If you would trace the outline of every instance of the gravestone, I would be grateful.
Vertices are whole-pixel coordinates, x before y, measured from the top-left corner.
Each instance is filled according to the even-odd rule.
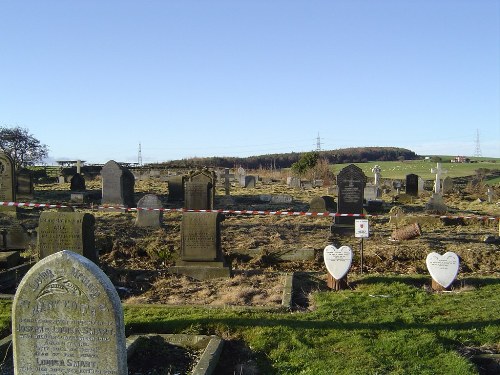
[[[240,187],[245,187],[245,182],[246,172],[244,168],[240,167],[236,170],[235,177],[236,178],[238,182]]]
[[[2,249],[11,250],[24,250],[28,248],[31,238],[28,234],[24,227],[19,224],[15,223],[6,228],[3,239]]]
[[[245,180],[244,187],[247,188],[255,188],[256,184],[256,177],[254,176],[247,175],[246,177],[245,175]]]
[[[379,188],[376,186],[371,184],[367,184],[364,189],[363,196],[365,201],[367,202],[375,200],[379,197]]]
[[[185,184],[185,191],[184,208],[194,210],[210,210],[214,208],[215,191],[216,181],[215,172],[205,169],[193,172],[192,172],[187,176]]]
[[[285,194],[277,194],[273,195],[269,194],[263,194],[259,196],[260,201],[265,202],[267,202],[271,204],[275,204],[292,203],[293,201],[293,197],[289,195]]]
[[[0,201],[9,202],[15,202],[16,198],[16,186],[15,182],[16,178],[15,174],[14,163],[11,157],[7,154],[0,152]]]
[[[86,257],[97,264],[97,253],[95,247],[95,240],[94,229],[95,219],[93,215],[87,213],[73,212],[49,212],[47,211],[40,214],[38,230],[37,247],[40,260],[50,255],[63,250],[70,250]]]
[[[134,192],[135,176],[126,168],[121,166],[116,162],[110,159],[103,167],[101,171],[102,181],[102,205],[116,205],[126,207],[135,207]]]
[[[366,184],[366,177],[361,169],[353,164],[352,164],[342,169],[337,176],[338,196],[337,205],[337,214],[363,214],[364,189]],[[340,234],[351,232],[354,232],[354,225],[356,216],[335,216],[334,221],[331,228],[332,232]]]
[[[181,243],[180,260],[176,262],[176,266],[170,268],[170,272],[177,274],[182,274],[198,280],[204,280],[223,277],[230,277],[231,273],[230,267],[226,265],[221,246],[220,223],[224,219],[223,215],[216,213],[194,212],[186,212],[182,214],[181,235]]]
[[[433,281],[432,286],[434,290],[445,290],[449,288],[455,279],[458,273],[460,260],[456,253],[452,252],[448,252],[442,255],[435,252],[428,254],[426,260],[426,264]]]
[[[444,194],[448,194],[452,192],[454,186],[453,181],[451,177],[447,176],[447,177],[443,179],[442,184],[442,193]]]
[[[309,207],[309,211],[307,212],[313,212],[324,213],[326,210],[327,212],[325,199],[322,197],[314,197],[310,200]]]
[[[332,277],[328,281],[329,287],[334,290],[341,290],[346,288],[347,284],[347,274],[351,266],[353,255],[352,249],[347,246],[342,246],[338,248],[332,245],[329,245],[325,247],[323,254],[325,265],[328,271],[328,275]]]
[[[156,195],[152,194],[147,194],[138,201],[137,206],[138,210],[137,217],[135,221],[135,225],[139,227],[155,227],[157,228],[161,226],[161,219],[162,211],[160,210],[162,207],[162,203]]]
[[[436,168],[431,168],[431,173],[435,174],[434,193],[439,194],[441,193],[441,180],[442,174],[448,173],[447,172],[447,170],[442,169],[441,164],[442,163],[437,163]]]
[[[377,189],[380,188],[381,171],[381,167],[379,165],[375,165],[372,169],[372,173],[374,173],[374,184]]]
[[[24,168],[19,170],[16,177],[17,181],[16,186],[16,198],[32,199],[34,195],[33,175],[30,170]]]
[[[419,193],[419,176],[415,174],[410,174],[406,175],[406,194],[412,196],[417,197]]]
[[[51,255],[35,264],[25,275],[16,291],[12,308],[13,358],[15,374],[30,374],[45,375],[101,374],[128,375],[127,364],[126,344],[123,313],[120,300],[115,288],[109,279],[97,266],[81,255],[66,250]]]
[[[184,189],[185,176],[183,175],[178,175],[176,176],[169,176],[167,182],[168,180],[168,197],[169,201],[183,201],[185,192]]]
[[[82,192],[86,190],[86,186],[84,177],[81,174],[77,173],[73,175],[70,181],[70,191],[75,192]]]
[[[301,182],[299,177],[295,177],[293,176],[291,177],[287,177],[287,183],[288,187],[293,188],[297,188],[297,189],[301,187]]]
[[[420,194],[424,192],[425,190],[425,180],[423,178],[419,177],[418,178],[418,193]]]

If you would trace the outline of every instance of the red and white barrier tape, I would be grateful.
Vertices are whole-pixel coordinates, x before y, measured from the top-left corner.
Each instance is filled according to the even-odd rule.
[[[111,209],[127,211],[151,211],[174,212],[205,212],[240,215],[265,215],[288,216],[300,216],[323,217],[383,217],[387,215],[333,213],[327,212],[303,212],[289,211],[253,210],[199,210],[180,208],[144,208],[140,207],[132,208],[120,206],[112,206],[104,205],[102,206],[98,206],[99,209]],[[20,202],[4,202],[0,201],[0,206],[19,207],[50,208],[61,208],[72,207],[69,205]],[[500,220],[500,217],[480,216],[472,215],[468,216],[448,215],[425,215],[438,218],[461,219],[494,220]]]

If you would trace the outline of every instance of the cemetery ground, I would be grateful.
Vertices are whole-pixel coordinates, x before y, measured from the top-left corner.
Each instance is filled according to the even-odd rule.
[[[360,268],[360,239],[332,235],[330,231],[331,217],[265,215],[227,215],[221,226],[222,248],[233,269],[234,278],[208,281],[196,281],[183,276],[168,275],[167,268],[174,264],[180,247],[180,212],[164,212],[162,228],[157,229],[134,227],[135,213],[91,210],[89,206],[74,208],[78,211],[91,212],[96,218],[95,232],[96,246],[100,251],[99,264],[118,288],[123,301],[127,334],[147,332],[219,335],[226,342],[215,374],[492,374],[498,372],[498,361],[487,361],[500,351],[500,245],[483,241],[485,237],[498,235],[498,220],[465,218],[469,216],[500,217],[499,204],[486,202],[485,185],[471,186],[469,178],[462,176],[460,188],[444,197],[451,215],[460,217],[445,219],[426,214],[423,208],[431,193],[415,198],[401,196],[395,201],[395,192],[383,195],[389,207],[369,217],[371,237],[364,240],[364,273]],[[230,194],[237,200],[235,206],[225,207],[218,204],[224,193],[223,186],[217,189],[216,209],[307,211],[311,197],[328,195],[325,187],[304,190],[288,188],[284,183],[259,184],[253,189],[233,187]],[[356,254],[348,278],[349,288],[335,293],[326,288],[326,270],[321,256],[324,246],[331,244],[351,246]],[[432,292],[425,262],[426,254],[434,252],[454,251],[461,260],[458,278],[450,292]],[[35,186],[35,201],[47,203],[68,202],[69,186],[47,184]],[[158,195],[166,208],[179,208],[177,202],[168,202],[166,184],[156,179],[136,182],[136,199],[148,192]],[[391,231],[417,221],[423,234],[405,241],[390,241]],[[260,194],[290,194],[294,199],[291,204],[270,205],[259,200]],[[292,305],[287,308],[281,305],[285,275],[294,273]],[[0,323],[4,337],[10,330],[10,300],[0,300]],[[24,209],[20,221],[28,228],[35,229],[40,210]],[[307,260],[285,260],[293,250],[304,250],[313,256]],[[100,181],[89,181],[86,188],[98,197]],[[148,353],[146,362],[154,362],[155,355],[165,355],[164,351]],[[22,255],[28,259],[35,253],[32,249]],[[150,369],[135,373],[161,373]],[[162,365],[167,374],[172,363]],[[184,361],[174,355],[173,363]],[[495,189],[498,198],[500,191],[497,183]],[[192,352],[182,357],[193,357]]]

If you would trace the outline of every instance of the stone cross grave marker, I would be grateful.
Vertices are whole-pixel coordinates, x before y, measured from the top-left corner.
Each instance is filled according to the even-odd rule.
[[[418,196],[419,190],[419,185],[418,187],[419,181],[419,176],[415,174],[410,174],[406,175],[406,185],[405,183],[406,189],[406,194],[412,196]]]
[[[128,373],[127,366],[126,342],[122,306],[116,290],[107,276],[93,263],[86,258],[73,252],[65,250],[46,257],[31,268],[22,280],[15,294],[12,309],[13,357],[15,374],[50,375],[97,374],[124,375]]]
[[[431,252],[433,253],[428,254],[426,260],[426,264],[429,272],[433,280],[434,281],[441,286],[446,289],[452,284],[456,277],[458,273],[459,267],[459,258],[457,254],[453,252],[448,252],[442,255],[435,252]]]
[[[338,199],[337,214],[363,214],[364,189],[366,184],[366,177],[361,169],[353,164],[350,165],[342,169],[337,176],[338,194]],[[335,216],[332,228],[333,231],[341,232],[346,230],[349,231],[354,231],[355,216]]]
[[[374,185],[378,188],[380,187],[381,169],[382,168],[378,165],[375,165],[372,169],[371,171],[374,173]]]
[[[9,202],[14,202],[16,198],[16,180],[14,162],[10,156],[6,153],[0,152],[0,201]]]
[[[147,194],[138,201],[137,206],[138,210],[135,225],[139,227],[154,227],[159,228],[161,225],[161,216],[162,212],[160,210],[162,207],[162,203],[156,195],[152,194]]]
[[[94,229],[95,219],[93,215],[87,213],[75,212],[51,212],[47,211],[41,213],[39,220],[37,244],[39,259],[42,259],[50,255],[63,250],[70,250],[86,257],[97,264],[97,253],[95,247],[95,240]]]
[[[442,175],[447,173],[447,170],[442,169],[441,165],[442,164],[438,162],[436,168],[431,168],[431,173],[435,174],[434,192],[438,195],[441,191],[441,181]]]
[[[103,167],[101,171],[102,181],[102,204],[117,205],[127,207],[135,207],[134,192],[135,176],[126,168],[121,166],[116,162],[110,159]]]

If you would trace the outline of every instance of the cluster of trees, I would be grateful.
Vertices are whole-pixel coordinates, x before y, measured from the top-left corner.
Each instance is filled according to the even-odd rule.
[[[255,169],[262,168],[271,169],[290,168],[295,163],[299,162],[303,155],[312,154],[317,154],[317,160],[324,160],[331,164],[336,164],[375,161],[415,160],[419,156],[412,151],[407,149],[394,147],[358,147],[308,153],[294,153],[272,154],[248,157],[244,158],[230,157],[218,157],[196,158],[177,160],[161,163],[161,165],[170,168],[192,168],[204,166],[224,168],[232,168],[236,166],[242,166],[249,169]]]
[[[22,128],[18,126],[13,128],[2,126],[4,127],[0,127],[0,150],[8,155],[13,159],[15,168],[17,171],[23,167],[31,166],[42,161],[42,160],[48,156],[48,146],[42,143],[31,134],[30,134],[28,129]]]

